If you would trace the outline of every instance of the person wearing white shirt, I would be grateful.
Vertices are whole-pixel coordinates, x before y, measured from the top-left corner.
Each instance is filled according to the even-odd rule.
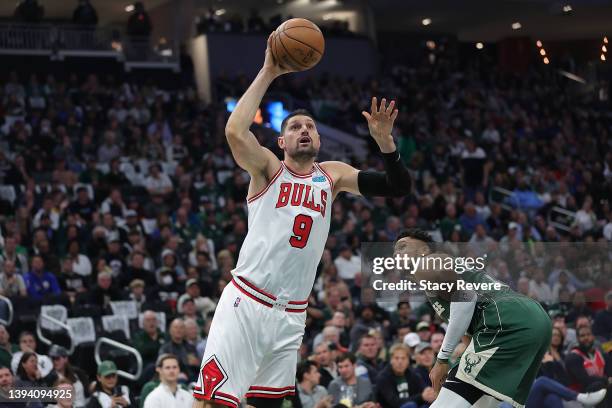
[[[549,303],[553,302],[553,295],[550,286],[546,283],[544,274],[543,269],[537,268],[533,278],[529,284],[529,292],[537,294],[537,300],[544,303]]]
[[[11,363],[11,370],[16,373],[19,363],[24,352],[28,351],[31,352],[35,352],[37,346],[35,336],[26,330],[19,335],[19,345],[20,351],[15,352],[12,356]],[[50,373],[53,368],[53,364],[51,360],[48,356],[37,353],[37,364],[42,377],[46,377]]]
[[[178,358],[171,354],[161,354],[157,360],[156,369],[160,379],[160,383],[146,398],[144,402],[144,408],[191,408],[193,402],[193,398],[189,392],[183,389],[178,386],[178,376],[180,371]]]
[[[361,271],[361,261],[360,257],[354,255],[348,245],[343,245],[340,249],[340,255],[333,261],[337,269],[339,277],[344,280],[355,280],[355,275]]]

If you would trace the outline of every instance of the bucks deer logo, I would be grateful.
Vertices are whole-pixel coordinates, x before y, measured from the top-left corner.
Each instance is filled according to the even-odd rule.
[[[482,361],[482,357],[472,354],[467,354],[465,358],[465,363],[464,372],[467,374],[471,374],[473,368],[478,365]],[[475,358],[473,359],[470,357],[474,356]]]

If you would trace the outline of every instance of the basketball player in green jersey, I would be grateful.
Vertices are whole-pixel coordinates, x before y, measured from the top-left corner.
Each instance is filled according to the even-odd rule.
[[[438,396],[430,408],[497,407],[501,399],[516,407],[524,407],[531,387],[536,377],[542,358],[550,344],[552,325],[547,313],[537,301],[510,290],[507,285],[499,283],[482,271],[469,271],[459,274],[452,270],[427,270],[422,268],[415,271],[410,279],[417,282],[426,281],[437,283],[453,284],[454,289],[435,292],[426,292],[427,298],[438,315],[449,324],[436,362],[430,373],[432,384]],[[395,255],[430,258],[441,257],[446,258],[451,255],[433,252],[433,239],[426,233],[415,228],[401,233],[396,242],[394,249]],[[448,360],[461,338],[466,332],[472,339],[457,365],[450,367]],[[456,289],[458,280],[478,284],[483,287],[493,287],[495,282],[498,289],[470,291]]]

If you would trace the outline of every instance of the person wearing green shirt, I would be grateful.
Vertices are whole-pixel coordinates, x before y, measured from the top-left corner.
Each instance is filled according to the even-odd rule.
[[[5,326],[0,323],[0,366],[11,367],[12,354],[20,350],[18,346],[10,343],[10,335]]]
[[[147,365],[154,364],[159,353],[160,348],[166,341],[162,332],[158,327],[157,317],[154,311],[144,311],[143,320],[143,329],[134,334],[133,341],[134,346],[141,354],[143,361],[143,366],[146,367]]]

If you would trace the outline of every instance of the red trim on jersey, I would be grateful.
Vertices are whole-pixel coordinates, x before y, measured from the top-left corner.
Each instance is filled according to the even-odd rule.
[[[259,198],[268,191],[268,190],[280,175],[284,166],[281,165],[278,170],[271,179],[264,189],[250,198],[247,197],[247,203],[250,203],[254,201]]]
[[[277,299],[276,297],[260,289],[254,285],[244,278],[238,276],[237,279],[238,279],[252,289],[257,292],[270,298],[271,300],[276,301]]]
[[[231,282],[244,294],[250,298],[263,305],[267,307],[273,308],[274,306],[273,302],[276,302],[276,297],[272,297],[265,292],[262,291],[255,286],[251,284],[246,279],[239,277],[235,277]],[[295,301],[287,302],[287,307],[283,310],[290,313],[302,313],[306,311],[307,307],[308,300],[304,301]],[[255,291],[259,294],[268,298],[267,300],[262,299],[249,292],[244,288],[239,285],[242,283],[246,285],[251,289]],[[298,306],[299,308],[289,308],[289,304]],[[239,283],[236,279],[239,279],[241,283]]]
[[[235,282],[237,281],[233,280],[232,281],[232,282],[239,290],[241,292],[245,295],[259,303],[271,308],[273,307],[273,305],[262,300],[256,297],[250,293],[246,291]]]
[[[289,173],[294,176],[300,178],[307,178],[311,176],[314,172],[315,168],[314,164],[312,169],[309,173],[305,174],[301,174],[293,170],[283,161],[284,162],[282,162]]]
[[[332,192],[333,193],[334,186],[334,182],[332,178],[323,168],[320,164],[316,163],[317,166],[325,176],[328,180],[330,184]]]
[[[231,396],[232,395],[217,392],[219,397],[225,398],[232,401],[231,402],[224,399],[220,399],[213,396],[212,398],[193,392],[193,397],[199,400],[209,401],[218,404],[234,408],[239,408],[240,404],[239,400],[235,397]]]
[[[252,386],[248,389],[251,390],[272,391],[279,391],[294,390],[295,386],[293,384],[292,386],[280,387],[270,387],[256,386]]]

